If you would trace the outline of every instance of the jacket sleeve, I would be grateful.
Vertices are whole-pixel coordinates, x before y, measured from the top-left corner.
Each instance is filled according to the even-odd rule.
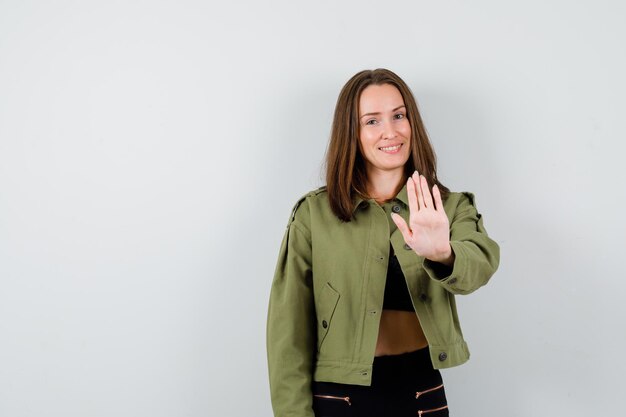
[[[476,210],[473,193],[463,192],[460,198],[450,225],[450,243],[456,258],[451,268],[424,258],[423,266],[429,276],[450,292],[454,294],[469,294],[487,283],[497,269],[499,264],[500,250],[498,244],[488,236],[483,224],[482,216]]]
[[[315,316],[312,279],[311,238],[308,222],[301,220],[309,217],[307,203],[300,200],[295,207],[282,241],[271,289],[267,320],[267,332],[266,337],[271,399],[275,417],[313,417],[311,383],[312,379],[315,343]]]

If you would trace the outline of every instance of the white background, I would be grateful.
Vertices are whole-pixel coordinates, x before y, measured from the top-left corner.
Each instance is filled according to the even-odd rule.
[[[106,1],[5,1],[0,1],[0,417],[53,416],[271,416],[265,352],[266,309],[278,248],[293,203],[305,192],[322,184],[321,168],[335,102],[341,86],[360,69],[386,67],[402,76],[414,91],[439,158],[440,177],[453,191],[472,190],[490,235],[502,245],[501,267],[488,286],[458,301],[462,323],[473,357],[466,365],[444,371],[452,416],[580,416],[613,414],[622,409],[626,343],[623,269],[626,196],[624,184],[626,7],[622,1],[318,1],[314,2]]]

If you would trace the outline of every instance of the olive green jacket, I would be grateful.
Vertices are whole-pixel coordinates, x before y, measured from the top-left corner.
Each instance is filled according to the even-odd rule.
[[[392,209],[408,221],[409,214],[406,184],[393,201],[380,206],[373,200],[357,200],[352,221],[343,223],[331,211],[325,187],[311,192],[298,201],[289,220],[281,246],[271,290],[267,323],[267,348],[272,405],[276,417],[313,417],[311,380],[370,386],[391,245],[405,276],[415,310],[429,345],[430,355],[435,368],[445,368],[462,364],[469,359],[469,352],[460,327],[455,301],[455,294],[467,294],[486,284],[499,265],[499,246],[487,234],[471,193],[451,193],[443,204],[450,223],[450,243],[455,255],[453,267],[447,267],[419,256],[405,244],[403,237],[390,216]]]

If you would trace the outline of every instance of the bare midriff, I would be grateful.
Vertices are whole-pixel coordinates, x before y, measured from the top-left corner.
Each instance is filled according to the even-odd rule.
[[[427,341],[415,312],[383,309],[382,311],[377,342],[375,356],[394,355],[410,352],[426,347],[428,345]]]

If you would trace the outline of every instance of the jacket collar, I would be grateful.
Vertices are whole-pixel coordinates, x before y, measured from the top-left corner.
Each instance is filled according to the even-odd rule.
[[[395,199],[401,201],[407,207],[409,206],[408,199],[406,180],[402,188],[394,198]],[[371,199],[363,199],[360,195],[356,194],[354,198],[354,202],[355,202],[353,210],[353,215],[362,204],[367,204],[368,201],[374,201]]]

